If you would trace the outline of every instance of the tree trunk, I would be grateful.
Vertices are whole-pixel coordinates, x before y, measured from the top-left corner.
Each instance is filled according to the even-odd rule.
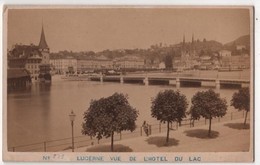
[[[167,133],[166,142],[168,145],[169,139],[169,121],[167,121]]]
[[[113,147],[113,143],[114,137],[113,139],[114,133],[114,131],[112,131],[111,138],[111,152],[113,152],[114,148]]]
[[[208,137],[212,136],[211,135],[211,119],[212,119],[210,115],[209,122],[209,126]]]
[[[246,111],[244,122],[244,127],[246,125],[247,115],[248,111]]]

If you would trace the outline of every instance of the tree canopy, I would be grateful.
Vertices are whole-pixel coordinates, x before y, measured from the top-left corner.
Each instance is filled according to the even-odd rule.
[[[233,106],[240,111],[241,110],[250,111],[250,95],[249,88],[241,88],[239,91],[234,93],[232,97],[231,104]]]
[[[113,138],[114,132],[119,132],[128,130],[132,131],[135,130],[136,126],[135,122],[138,116],[138,111],[130,105],[128,101],[127,96],[119,93],[116,93],[106,98],[102,98],[98,100],[92,100],[88,109],[84,114],[84,121],[82,125],[83,129],[82,130],[82,134],[83,134],[95,137],[99,139],[111,137],[111,149],[113,152]]]
[[[172,69],[173,67],[173,63],[172,56],[168,54],[169,55],[166,55],[164,60],[166,69]]]
[[[186,117],[186,110],[188,106],[187,100],[185,95],[182,94],[178,91],[170,90],[166,90],[158,93],[156,97],[152,100],[151,115],[158,120],[163,123],[167,122],[167,134],[166,143],[168,143],[169,137],[169,123],[176,122],[174,121],[179,122],[185,117]]]
[[[205,119],[209,119],[210,122],[209,127],[209,135],[210,137],[211,127],[211,119],[217,117],[222,117],[226,114],[227,108],[227,103],[225,99],[221,99],[218,93],[215,92],[211,89],[210,89],[206,91],[202,91],[198,92],[193,96],[192,101],[192,105],[190,109],[190,113],[192,118],[197,119],[201,118],[199,117],[201,116],[205,118]]]
[[[231,104],[231,106],[233,106],[240,111],[243,110],[247,111],[246,112],[244,124],[246,124],[247,113],[250,111],[250,92],[248,87],[246,88],[242,88],[237,92],[234,93],[232,97]]]

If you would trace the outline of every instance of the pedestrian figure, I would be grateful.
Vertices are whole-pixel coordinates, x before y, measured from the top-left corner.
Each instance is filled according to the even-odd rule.
[[[148,127],[149,127],[148,123],[145,122],[147,121],[144,121],[142,126],[144,131],[147,137],[149,135],[148,132]]]
[[[196,121],[192,118],[190,118],[190,127],[194,127],[194,121]]]

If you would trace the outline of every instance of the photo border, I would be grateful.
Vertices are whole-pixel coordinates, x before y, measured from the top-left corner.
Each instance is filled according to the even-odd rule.
[[[63,162],[65,161],[80,162],[76,159],[78,155],[93,155],[91,156],[103,155],[107,158],[105,162],[109,162],[109,156],[116,156],[120,155],[123,160],[128,160],[128,161],[121,161],[124,162],[129,162],[129,157],[129,155],[137,155],[141,158],[148,155],[159,156],[165,156],[170,157],[182,155],[187,160],[189,156],[199,156],[203,158],[201,162],[253,162],[255,158],[255,147],[254,149],[255,141],[255,122],[255,71],[255,41],[254,43],[255,37],[254,27],[255,21],[255,13],[254,6],[221,6],[223,5],[215,6],[177,6],[171,5],[167,6],[161,5],[160,6],[154,5],[146,5],[142,6],[138,5],[112,5],[100,6],[94,5],[82,6],[72,5],[68,6],[58,5],[53,6],[45,5],[5,5],[3,12],[4,13],[3,34],[4,39],[3,46],[3,78],[2,83],[3,87],[2,91],[3,97],[3,157],[4,161],[22,161],[31,162],[40,161],[44,162],[43,157],[48,155],[51,159],[46,162]],[[216,153],[212,152],[169,152],[159,152],[159,154],[154,152],[147,152],[143,153],[139,152],[123,153],[99,153],[85,152],[83,153],[79,152],[75,153],[61,152],[8,152],[7,149],[7,84],[5,83],[7,79],[7,36],[7,25],[8,9],[21,9],[21,7],[24,9],[34,9],[63,8],[67,9],[71,8],[75,9],[90,8],[151,8],[149,7],[156,8],[207,8],[242,8],[249,8],[250,12],[250,44],[251,48],[250,53],[251,60],[250,62],[251,66],[250,79],[250,94],[252,99],[250,99],[250,110],[254,110],[250,114],[250,148],[249,152],[220,152]],[[53,157],[58,154],[65,154],[62,160],[59,158],[55,158]],[[143,162],[141,159],[136,162]],[[190,161],[181,161],[184,162],[190,162]],[[175,163],[174,161],[170,163]]]

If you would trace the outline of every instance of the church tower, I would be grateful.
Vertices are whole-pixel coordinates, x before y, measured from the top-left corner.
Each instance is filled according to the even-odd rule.
[[[50,53],[49,48],[46,41],[44,31],[43,25],[42,24],[42,28],[40,41],[38,47],[40,52],[42,56],[41,66],[40,64],[39,67],[39,78],[40,82],[47,82],[47,83],[51,82],[52,77],[51,79],[50,69],[51,71],[50,64]]]
[[[192,56],[195,56],[195,45],[194,38],[194,34],[192,32],[192,37],[191,48],[190,52]]]
[[[43,25],[42,26],[41,36],[39,44],[38,48],[39,46],[39,51],[41,52],[42,56],[42,64],[49,64],[50,59],[49,54],[50,54],[49,52],[49,48],[46,41],[45,36]]]

